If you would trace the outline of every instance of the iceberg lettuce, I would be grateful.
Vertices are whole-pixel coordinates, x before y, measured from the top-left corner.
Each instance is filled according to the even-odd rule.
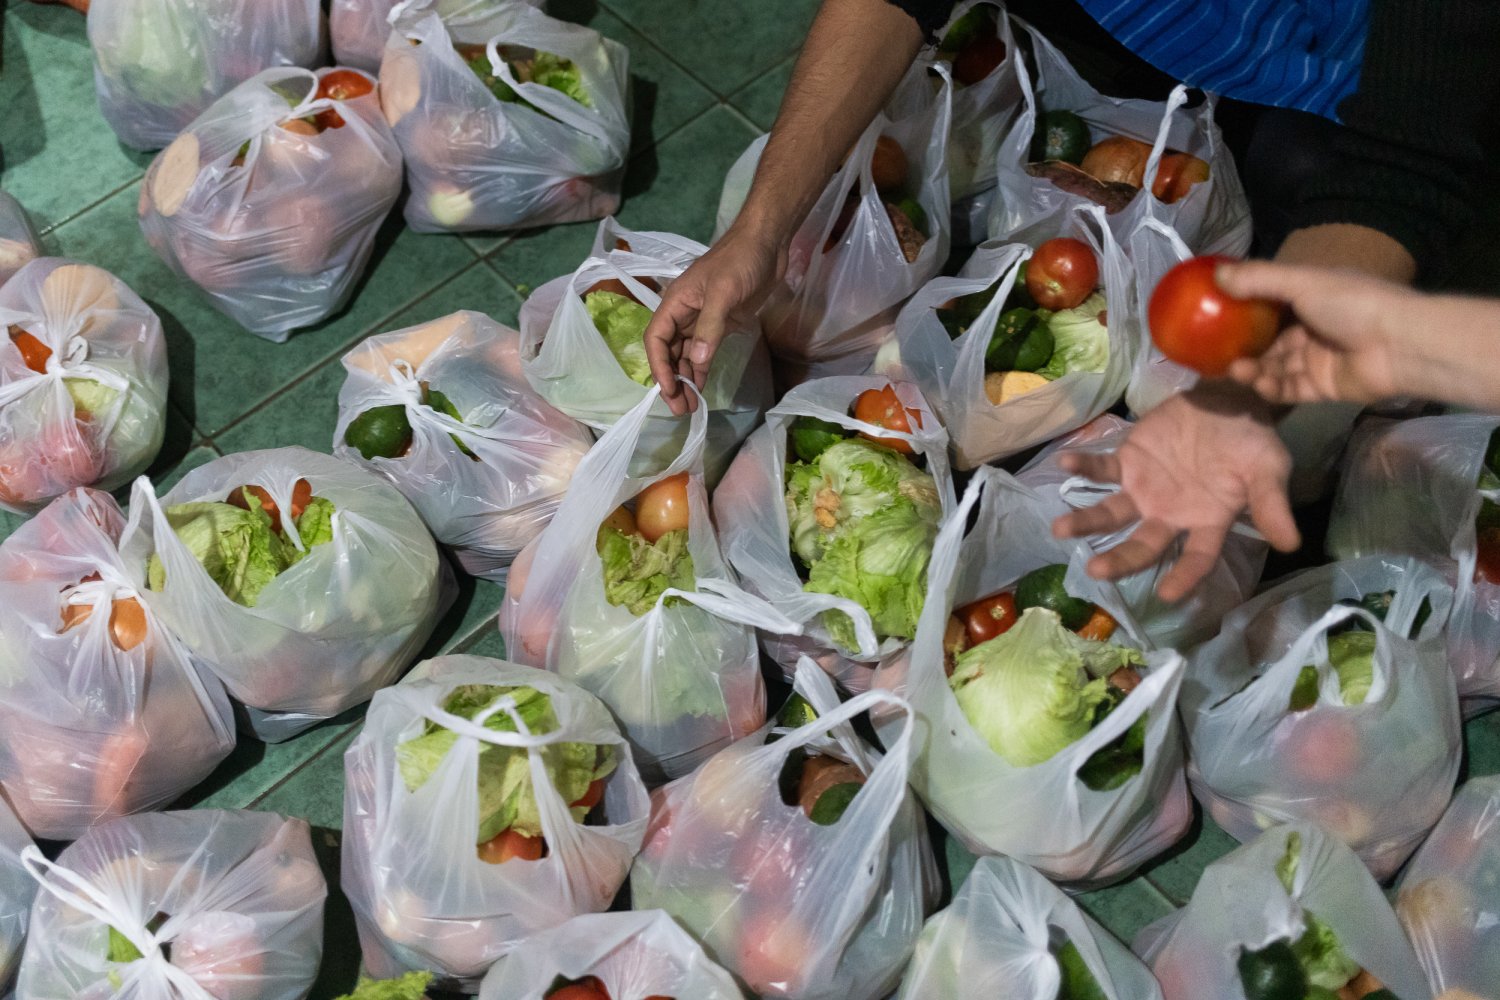
[[[694,590],[696,581],[691,554],[688,550],[688,532],[684,530],[666,532],[654,544],[637,534],[624,534],[611,526],[600,530],[597,545],[602,567],[606,600],[613,605],[626,607],[633,615],[640,616],[654,608],[662,593],[669,588],[687,591]]]
[[[623,295],[607,291],[595,291],[584,296],[585,306],[598,331],[628,377],[640,384],[648,386],[653,382],[643,337],[652,315],[651,311],[639,303]]]
[[[1051,360],[1036,372],[1049,380],[1074,372],[1102,373],[1109,363],[1110,348],[1107,324],[1100,319],[1108,304],[1103,293],[1095,292],[1079,306],[1054,313],[1045,321],[1053,337],[1054,345]]]

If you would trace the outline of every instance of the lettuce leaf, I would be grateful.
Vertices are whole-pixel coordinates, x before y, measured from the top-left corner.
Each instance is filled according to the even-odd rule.
[[[331,542],[333,538],[333,528],[332,521],[336,508],[332,502],[322,497],[314,497],[308,504],[301,515],[296,521],[297,532],[306,548],[310,550],[315,546]]]
[[[337,998],[337,1000],[423,1000],[433,977],[432,973],[424,971],[413,971],[395,979],[379,981],[361,977],[353,993]]]
[[[1327,641],[1329,660],[1339,679],[1341,696],[1344,704],[1350,706],[1362,704],[1366,700],[1373,682],[1373,662],[1377,637],[1375,633],[1364,631],[1351,631],[1328,637]]]
[[[875,511],[838,533],[821,558],[812,564],[804,590],[848,598],[857,602],[869,612],[876,635],[912,638],[925,600],[927,568],[936,534],[936,521],[927,508],[899,495],[891,505]],[[825,615],[825,625],[834,641],[845,649],[858,649],[853,620],[839,611]]]
[[[599,333],[627,376],[637,383],[649,386],[652,382],[643,336],[653,314],[646,307],[625,296],[609,291],[590,292],[584,299],[585,306]]]
[[[1046,322],[1054,338],[1054,350],[1050,361],[1037,372],[1044,377],[1053,380],[1072,372],[1102,373],[1108,365],[1110,350],[1107,325],[1098,318],[1105,311],[1107,303],[1103,293],[1095,292],[1079,306],[1054,313]]]
[[[902,499],[910,500],[935,525],[941,509],[934,479],[896,451],[861,439],[848,439],[830,445],[815,463],[793,463],[788,469],[788,488],[786,499],[793,551],[809,567],[820,559],[837,532]]]
[[[82,418],[87,419],[107,412],[119,395],[118,391],[92,379],[78,378],[64,378],[64,385],[74,405],[76,414]]]
[[[591,98],[583,84],[581,73],[573,61],[559,55],[543,51],[537,51],[530,67],[530,78],[532,82],[557,90],[587,108],[593,108]]]
[[[633,615],[640,616],[653,609],[664,591],[670,588],[687,591],[696,590],[696,578],[686,530],[669,531],[652,544],[639,535],[627,535],[612,527],[605,527],[600,530],[597,544],[602,567],[606,600],[613,605],[626,607]]]

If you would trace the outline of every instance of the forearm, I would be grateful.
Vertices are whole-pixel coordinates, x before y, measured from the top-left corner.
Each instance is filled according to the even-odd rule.
[[[1500,413],[1500,320],[1500,301],[1459,296],[1439,296],[1410,293],[1403,295],[1390,311],[1392,325],[1401,327],[1401,334],[1392,336],[1395,354],[1393,367],[1402,373],[1409,395],[1478,410]]]
[[[1295,230],[1286,237],[1274,259],[1280,263],[1352,270],[1407,286],[1415,279],[1417,262],[1402,244],[1387,234],[1365,226],[1349,224],[1323,224]]]

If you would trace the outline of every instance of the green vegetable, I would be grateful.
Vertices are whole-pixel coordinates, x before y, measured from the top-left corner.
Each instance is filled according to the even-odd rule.
[[[344,439],[346,444],[359,452],[367,462],[377,457],[390,459],[403,455],[411,445],[413,433],[404,404],[390,404],[371,408],[357,415],[350,423],[346,430]]]
[[[1075,631],[1087,623],[1095,608],[1091,602],[1074,597],[1068,593],[1064,585],[1067,569],[1066,564],[1051,564],[1032,571],[1021,578],[1017,584],[1015,594],[1017,611],[1022,611],[1034,607],[1045,608],[1056,613],[1060,618],[1064,627]]]
[[[1037,372],[1050,380],[1074,372],[1102,373],[1106,369],[1110,355],[1107,325],[1099,319],[1106,309],[1107,303],[1103,293],[1095,292],[1079,306],[1053,313],[1046,321],[1055,345],[1051,360]]]
[[[1363,704],[1373,682],[1373,661],[1377,637],[1372,631],[1350,631],[1329,635],[1327,639],[1330,663],[1339,678],[1340,694],[1344,704],[1349,706]],[[1319,684],[1318,671],[1314,665],[1307,665],[1300,670],[1289,700],[1289,710],[1293,712],[1304,711],[1316,703]]]
[[[877,511],[892,507],[912,506],[923,521],[930,520],[934,528],[942,510],[933,477],[918,469],[906,456],[862,439],[846,439],[829,446],[815,463],[793,463],[788,470],[787,507],[794,553],[809,567],[818,561],[837,535],[847,529],[857,531],[862,520]]]
[[[1052,954],[1058,964],[1061,980],[1056,1000],[1107,1000],[1107,996],[1083,958],[1077,946],[1071,941],[1066,941],[1059,946],[1053,947]]]
[[[528,755],[525,749],[487,744],[480,746],[478,767],[479,827],[475,844],[483,844],[508,829],[532,838],[543,835],[533,787]],[[508,695],[514,700],[516,712],[532,734],[555,732],[559,724],[549,696],[528,686],[465,685],[455,688],[442,703],[443,710],[471,721],[501,698]],[[564,802],[575,802],[584,796],[592,782],[611,773],[615,766],[614,747],[577,742],[549,744],[540,749],[546,773]],[[431,777],[458,739],[457,734],[429,720],[420,735],[397,746],[396,757],[406,789],[415,792]],[[511,716],[502,709],[488,716],[483,726],[497,732],[518,732]],[[572,807],[573,820],[581,822],[589,810],[582,807]]]
[[[652,314],[646,307],[625,296],[610,291],[596,291],[584,296],[585,306],[596,327],[627,376],[641,385],[650,385],[652,381],[643,336]]]
[[[1035,127],[1030,153],[1031,161],[1057,160],[1077,165],[1082,161],[1092,144],[1088,126],[1077,114],[1067,110],[1051,110],[1041,114]]]
[[[996,285],[986,289],[956,298],[949,307],[936,309],[936,316],[944,327],[951,339],[957,339],[973,324],[992,299],[996,291]]]
[[[793,693],[777,715],[777,725],[786,728],[797,728],[809,724],[817,719],[817,714],[808,701],[799,694]]]
[[[378,981],[361,977],[353,993],[344,995],[335,1000],[424,1000],[427,989],[433,978],[432,972],[414,971],[395,979]]]
[[[423,401],[428,407],[451,418],[460,423],[464,422],[461,414],[457,408],[445,394],[438,390],[426,388],[424,383]],[[450,438],[463,454],[473,460],[477,460],[477,455],[455,434],[449,434]]]
[[[1316,667],[1310,665],[1302,667],[1295,682],[1289,701],[1289,711],[1294,712],[1304,711],[1312,707],[1317,701],[1319,682],[1319,677]]]
[[[894,204],[896,209],[906,216],[908,220],[916,230],[924,236],[928,235],[927,216],[925,210],[915,198],[907,196],[902,198]]]
[[[64,385],[72,400],[77,414],[85,418],[106,413],[119,395],[118,391],[94,380],[81,378],[64,378]]]
[[[517,104],[520,100],[519,94],[505,81],[494,73],[487,52],[482,49],[466,59],[466,64],[492,94],[496,98],[502,102]]]
[[[198,35],[193,18],[185,17],[176,7],[146,6],[114,21],[116,32],[106,43],[94,48],[100,75],[120,83],[135,100],[168,108],[177,108],[198,95],[209,77],[206,61],[209,48]]]
[[[876,635],[912,638],[925,599],[926,571],[937,530],[936,512],[903,498],[892,505],[865,516],[859,523],[839,531],[820,559],[811,564],[805,589],[809,592],[830,594],[854,600],[869,612]],[[839,611],[826,614],[825,623],[833,640],[844,649],[858,648],[853,620]]]
[[[1144,762],[1147,716],[1142,714],[1122,735],[1091,755],[1077,771],[1078,778],[1093,791],[1109,791],[1119,788],[1142,771]],[[1106,706],[1111,711],[1119,702],[1105,703],[1096,719],[1095,726],[1107,715]]]
[[[1310,985],[1336,991],[1360,973],[1361,967],[1345,952],[1332,929],[1313,914],[1303,910],[1305,931],[1291,947]]]
[[[298,534],[305,548],[310,551],[313,547],[330,542],[333,538],[333,530],[332,519],[336,509],[332,502],[322,497],[313,497],[295,523]],[[293,548],[293,563],[304,557],[307,552],[298,552]]]
[[[1015,307],[1001,316],[986,352],[985,363],[986,370],[992,372],[1019,371],[1036,371],[1047,365],[1054,353],[1054,340],[1048,324],[1039,311]]]
[[[1342,606],[1363,608],[1384,623],[1396,593],[1392,590],[1383,591],[1366,593],[1357,600],[1350,598],[1340,600],[1338,604]],[[1410,640],[1419,636],[1432,611],[1430,599],[1424,597],[1407,635]],[[1336,635],[1346,631],[1362,630],[1371,632],[1371,626],[1364,620],[1355,616],[1329,630],[1329,635]],[[1500,515],[1500,506],[1495,509]]]
[[[108,929],[108,941],[107,962],[127,964],[139,960],[144,957],[140,950],[115,928],[111,925]]]
[[[994,8],[986,4],[977,4],[961,17],[957,19],[945,34],[939,45],[939,52],[949,56],[961,50],[983,34],[993,34],[994,16]]]
[[[537,51],[530,64],[529,81],[557,90],[587,108],[593,108],[591,98],[583,84],[581,73],[573,61],[549,52]]]
[[[1246,1000],[1304,1000],[1308,987],[1307,978],[1295,953],[1286,941],[1275,941],[1256,951],[1243,949],[1237,961],[1237,967]]]
[[[965,717],[995,752],[1015,767],[1027,767],[1044,762],[1085,735],[1098,720],[1098,709],[1113,699],[1107,676],[1122,666],[1144,663],[1137,650],[1082,638],[1066,628],[1056,613],[1037,606],[1024,611],[1011,629],[958,655],[949,684]]]
[[[636,534],[626,534],[607,526],[600,529],[597,544],[602,566],[606,601],[615,606],[625,606],[633,615],[640,616],[653,609],[663,593],[670,588],[687,591],[696,590],[696,579],[692,558],[688,548],[688,530],[668,531],[653,544]]]
[[[860,782],[844,782],[828,788],[817,800],[808,817],[817,825],[828,826],[836,824],[841,818],[862,787]]]
[[[792,450],[801,462],[815,462],[830,446],[850,437],[850,432],[841,425],[812,417],[803,416],[796,419],[789,429],[788,440]]]

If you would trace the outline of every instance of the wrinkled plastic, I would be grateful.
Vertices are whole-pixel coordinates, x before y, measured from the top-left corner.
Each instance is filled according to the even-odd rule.
[[[21,852],[31,844],[31,839],[4,799],[0,796],[0,996],[7,996],[20,962],[36,888],[35,882],[21,862]]]
[[[301,1000],[312,986],[321,960],[326,882],[313,853],[307,821],[263,812],[196,810],[122,818],[90,831],[49,864],[35,848],[27,852],[26,865],[41,882],[19,981],[18,996],[32,1000]],[[111,927],[144,957],[128,963],[107,962]],[[152,931],[159,914],[166,918]]]
[[[1187,906],[1142,929],[1132,949],[1145,960],[1158,980],[1166,1000],[1246,1000],[1236,965],[1242,949],[1257,950],[1276,940],[1297,939],[1305,928],[1304,909],[1332,929],[1346,953],[1402,1000],[1431,1000],[1420,966],[1388,902],[1367,869],[1346,845],[1310,823],[1276,826],[1206,867]],[[1301,838],[1292,891],[1287,892],[1275,869],[1286,855],[1292,833]]]
[[[478,312],[462,311],[426,323],[365,339],[341,359],[348,376],[339,394],[339,415],[333,438],[334,455],[382,474],[411,502],[439,542],[449,546],[466,572],[500,582],[513,558],[546,527],[556,512],[576,467],[594,442],[588,428],[551,407],[534,392],[521,371],[518,333]],[[351,422],[371,408],[402,404],[413,432],[410,453],[398,457],[366,459],[344,439]],[[423,384],[443,393],[463,415],[462,423],[421,402]],[[474,457],[464,453],[454,436]]]
[[[1015,282],[1019,263],[1029,259],[1032,251],[1023,245],[989,243],[979,246],[956,277],[936,277],[911,297],[896,319],[895,350],[883,351],[874,368],[883,374],[915,381],[940,414],[952,440],[957,468],[967,469],[1010,456],[1081,426],[1104,412],[1120,398],[1133,369],[1140,339],[1135,319],[1131,267],[1110,232],[1102,207],[1083,205],[1070,212],[1063,233],[1088,243],[1100,265],[1100,278],[1106,302],[1109,355],[1104,372],[1071,372],[1039,388],[996,406],[985,392],[986,352]],[[978,318],[954,341],[937,317],[937,308],[952,299],[996,286],[995,295]]]
[[[906,782],[913,750],[912,713],[902,700],[886,692],[869,691],[841,704],[828,678],[807,658],[798,663],[795,687],[819,717],[769,743],[770,726],[718,753],[696,772],[653,793],[651,827],[630,879],[634,906],[665,909],[702,943],[711,958],[728,968],[755,995],[803,1000],[876,1000],[894,990],[939,886],[921,811]],[[836,824],[820,826],[780,797],[779,776],[791,753],[804,746],[856,765],[868,778]],[[903,723],[882,757],[856,735],[849,720],[876,708],[901,715]]]
[[[145,239],[174,272],[199,285],[217,308],[250,331],[278,343],[286,340],[292,330],[312,325],[339,310],[347,302],[370,257],[377,232],[401,190],[401,154],[379,108],[378,91],[342,102],[316,96],[318,80],[332,71],[283,68],[264,71],[219,99],[153,160],[142,185],[139,213]],[[302,120],[326,110],[336,113],[344,124],[310,135],[288,130],[307,126]]]
[[[1126,243],[1134,272],[1136,295],[1134,306],[1140,340],[1135,362],[1125,394],[1126,405],[1137,418],[1167,398],[1191,388],[1198,383],[1198,373],[1167,359],[1153,343],[1149,323],[1149,305],[1152,293],[1166,273],[1177,264],[1194,256],[1178,233],[1160,219],[1147,216],[1128,236]]]
[[[103,116],[121,142],[140,151],[162,148],[221,95],[265,69],[278,66],[316,66],[322,52],[320,3],[316,0],[96,0],[88,6],[87,29],[93,53],[95,89]]]
[[[1220,636],[1193,651],[1180,703],[1189,745],[1189,779],[1194,793],[1220,826],[1243,842],[1276,822],[1315,822],[1350,845],[1382,881],[1394,873],[1438,819],[1449,800],[1461,759],[1460,719],[1453,679],[1445,667],[1441,629],[1452,603],[1451,590],[1432,570],[1410,559],[1374,556],[1310,569],[1289,578],[1226,616]],[[1344,705],[1337,673],[1329,663],[1327,629],[1353,619],[1375,631],[1374,680],[1362,704]],[[1318,703],[1295,713],[1287,706],[1303,666],[1318,669]],[[1338,601],[1389,590],[1396,592],[1384,624],[1366,611],[1337,606]],[[1405,638],[1426,598],[1432,611],[1416,641]]]
[[[144,631],[139,644],[126,651],[112,637],[113,602],[139,599],[117,547],[126,517],[109,494],[78,489],[58,499],[0,544],[0,786],[28,828],[39,838],[73,840],[98,823],[123,814],[161,808],[208,776],[235,746],[233,714],[222,685],[144,605]],[[68,628],[68,618],[88,615]]]
[[[332,0],[328,14],[331,45],[335,62],[374,73],[378,71],[391,29],[390,15],[398,0]],[[444,19],[458,17],[471,10],[484,11],[491,0],[436,0],[435,8]],[[540,8],[542,0],[522,0]]]
[[[1094,887],[1118,880],[1177,841],[1186,832],[1193,813],[1182,771],[1183,756],[1176,704],[1185,664],[1174,651],[1154,651],[1114,585],[1088,578],[1083,567],[1091,553],[1084,541],[1054,539],[1038,495],[999,469],[987,467],[975,474],[956,510],[944,521],[929,569],[927,599],[913,645],[881,662],[874,685],[895,691],[908,699],[928,738],[918,747],[910,782],[935,818],[975,855],[1006,854],[1073,888]],[[943,634],[952,609],[1012,587],[1027,572],[1053,563],[1067,563],[1067,593],[1098,604],[1120,624],[1110,642],[1143,650],[1147,662],[1140,684],[1088,733],[1046,761],[1030,767],[1015,767],[998,755],[970,723],[953,694],[944,671]],[[1142,771],[1113,791],[1092,791],[1075,774],[1092,755],[1123,735],[1143,714],[1147,719]],[[975,507],[979,507],[973,531],[965,531]]]
[[[806,592],[792,555],[786,498],[787,432],[799,415],[813,417],[877,437],[906,440],[934,480],[945,517],[955,504],[947,455],[948,438],[928,404],[914,386],[873,377],[847,376],[812,380],[793,389],[766,415],[766,422],[747,440],[714,493],[713,510],[723,554],[746,590],[768,601],[777,611],[805,627],[801,636],[761,632],[761,647],[790,677],[801,657],[810,657],[846,690],[857,693],[868,688],[873,665],[905,644],[894,636],[877,643],[870,614],[855,601],[833,595]],[[909,435],[861,422],[848,414],[862,391],[880,389],[892,384],[903,406],[921,413]],[[820,620],[829,611],[840,611],[852,619],[862,647],[858,650],[840,650]]]
[[[605,706],[590,694],[551,673],[485,657],[447,656],[428,661],[425,677],[381,691],[372,704],[362,733],[346,753],[342,884],[356,915],[365,966],[374,978],[394,978],[408,970],[425,969],[471,993],[492,964],[532,934],[559,925],[579,914],[605,910],[624,880],[646,830],[649,801],[624,740]],[[614,745],[619,766],[607,779],[602,805],[609,825],[578,825],[549,779],[539,751],[528,753],[547,855],[536,861],[514,860],[494,865],[479,859],[474,839],[479,825],[477,785],[480,744],[537,748],[563,741]],[[529,686],[549,696],[559,727],[539,736],[496,731],[443,712],[441,704],[454,687],[466,684]],[[419,734],[430,720],[459,734],[440,765],[415,792],[408,791],[396,759],[398,744]]]
[[[666,233],[633,233],[607,218],[600,226],[592,253],[572,274],[549,281],[534,291],[521,308],[519,319],[523,368],[534,389],[553,406],[603,433],[653,391],[627,376],[590,317],[582,297],[596,282],[612,279],[622,282],[639,303],[654,311],[661,296],[644,283],[650,278],[664,289],[707,249],[696,241]],[[762,413],[774,402],[770,366],[756,326],[728,330],[717,351],[702,394],[710,413],[704,466],[710,484],[717,482],[741,442],[760,422]],[[669,463],[682,449],[689,423],[672,415],[665,402],[657,402],[645,426],[632,474],[643,475]],[[632,249],[615,249],[621,239]]]
[[[1348,442],[1343,475],[1330,516],[1326,545],[1335,558],[1350,558],[1375,553],[1410,555],[1432,564],[1454,589],[1454,605],[1448,623],[1448,659],[1468,714],[1500,703],[1500,587],[1477,578],[1476,517],[1485,498],[1500,500],[1500,490],[1484,492],[1477,486],[1489,437],[1500,424],[1496,416],[1457,414],[1398,421],[1368,419]]]
[[[434,543],[415,511],[389,483],[372,473],[326,455],[292,447],[235,454],[194,469],[159,500],[146,479],[137,480],[132,493],[130,516],[120,547],[131,580],[147,603],[248,709],[249,726],[259,738],[279,742],[369,699],[374,691],[396,680],[414,659],[452,598],[452,587]],[[288,516],[294,484],[306,477],[314,493],[335,503],[332,540],[315,548],[264,588],[254,609],[231,602],[168,525],[163,509],[180,503],[224,500],[235,490],[254,484],[267,490],[280,509],[285,536],[297,538]],[[152,553],[161,557],[167,579],[161,592],[147,590],[144,577]]]
[[[661,910],[583,914],[554,929],[531,936],[526,945],[500,961],[485,978],[479,993],[479,1000],[545,1000],[559,975],[572,980],[594,975],[602,982],[610,997],[625,1000],[654,997],[689,997],[695,1000],[743,1000],[744,996],[730,975],[707,958],[701,946]]]
[[[1161,990],[1143,963],[1067,896],[1031,868],[1009,858],[980,858],[948,907],[927,921],[896,1000],[930,1000],[941,997],[991,996],[1008,1000],[1056,1000],[1062,980],[1051,946],[1055,929],[1077,948],[1107,1000],[1161,1000]]]
[[[425,0],[396,13],[380,67],[382,104],[406,159],[411,194],[404,210],[407,223],[416,232],[507,230],[600,218],[618,210],[624,166],[630,147],[629,57],[626,47],[586,27],[553,19],[526,3],[503,0],[474,5],[446,21]],[[593,107],[585,107],[561,92],[537,83],[519,83],[496,49],[510,45],[566,57],[577,66]],[[458,54],[454,43],[487,45],[493,71],[525,99],[506,104],[497,99]]]
[[[0,289],[0,329],[24,329],[50,351],[43,374],[30,369],[12,338],[0,333],[0,508],[23,514],[35,513],[54,498],[79,485],[112,491],[143,472],[156,457],[164,436],[168,374],[165,343],[159,318],[128,286],[101,268],[60,258],[40,258],[28,264]],[[81,413],[68,389],[70,379],[88,380],[113,392],[102,412]]]
[[[797,635],[801,627],[741,588],[721,554],[710,513],[702,466],[707,410],[700,405],[689,418],[691,429],[683,450],[669,466],[645,478],[633,478],[628,473],[659,390],[655,387],[602,438],[580,464],[556,518],[515,568],[498,618],[506,649],[516,661],[548,669],[598,695],[620,722],[646,782],[653,785],[689,773],[715,752],[759,729],[765,719],[765,702],[755,630]],[[639,616],[606,601],[603,571],[596,540],[602,521],[653,483],[686,472],[689,520],[687,545],[695,576],[695,591],[665,590],[652,609]]]
[[[39,239],[23,208],[16,199],[4,191],[0,191],[0,286],[6,282],[27,263],[43,255]]]

